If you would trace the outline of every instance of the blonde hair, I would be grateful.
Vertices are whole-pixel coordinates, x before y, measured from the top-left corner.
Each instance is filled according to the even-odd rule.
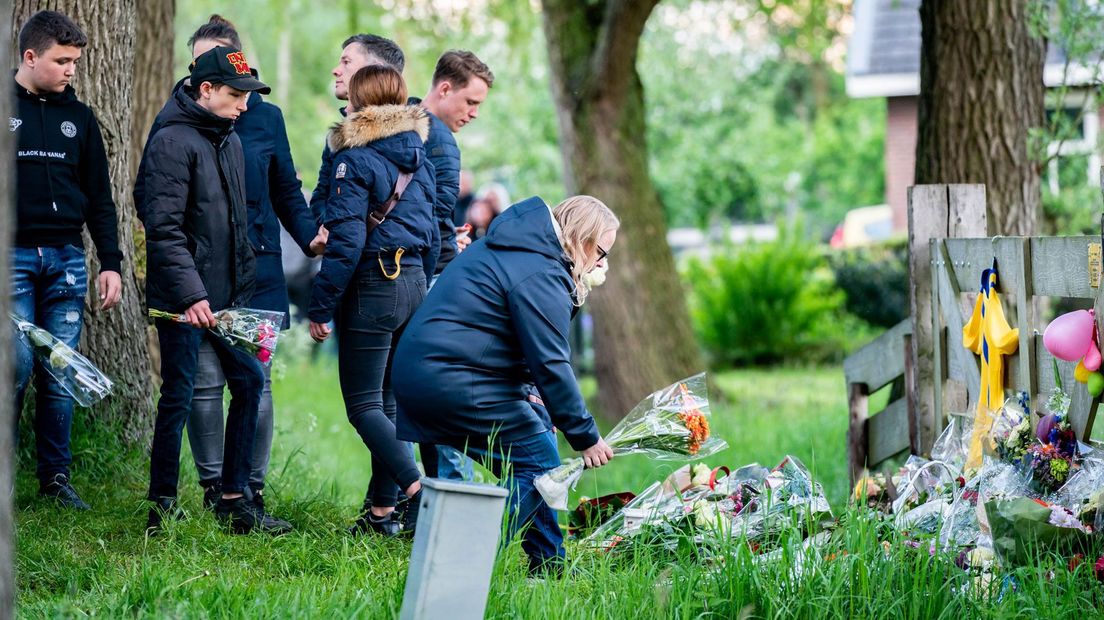
[[[575,306],[582,306],[591,288],[584,282],[584,276],[596,267],[597,262],[593,250],[601,235],[611,230],[617,230],[621,223],[612,211],[601,201],[591,196],[580,195],[565,199],[553,209],[554,222],[558,225],[557,232],[566,255],[571,262],[571,275],[576,287]]]

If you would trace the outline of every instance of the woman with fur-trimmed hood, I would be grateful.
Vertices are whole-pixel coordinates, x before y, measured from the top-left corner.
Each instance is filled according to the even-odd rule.
[[[315,277],[309,310],[311,336],[320,343],[328,337],[332,319],[339,333],[339,377],[348,418],[372,454],[372,476],[362,513],[350,531],[354,534],[373,532],[391,536],[415,527],[420,497],[420,474],[409,448],[395,437],[395,403],[391,394],[389,360],[406,324],[426,295],[428,278],[433,272],[440,246],[439,231],[433,212],[435,193],[434,175],[426,160],[424,145],[430,122],[423,108],[406,104],[407,90],[400,73],[389,66],[370,66],[358,70],[349,83],[350,116],[332,129],[327,140],[334,155],[330,191],[325,210],[329,240],[319,274]],[[412,499],[401,523],[395,514],[399,490]],[[386,207],[396,193],[401,194],[389,212]],[[369,224],[383,220],[373,228]]]

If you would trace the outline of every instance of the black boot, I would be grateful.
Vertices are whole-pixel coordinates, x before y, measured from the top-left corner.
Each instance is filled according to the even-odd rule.
[[[376,534],[388,537],[393,537],[398,535],[402,529],[401,521],[397,518],[395,510],[383,517],[377,517],[369,511],[365,512],[358,518],[353,526],[348,530],[350,534],[357,536],[369,534]]]
[[[221,497],[222,493],[222,484],[220,478],[209,482],[200,482],[203,487],[203,505],[206,510],[213,512],[218,501]]]
[[[162,530],[162,526],[166,520],[178,521],[183,519],[185,515],[174,497],[161,497],[154,501],[154,506],[149,509],[147,518],[146,531],[147,535],[152,536],[160,534]]]
[[[90,506],[81,499],[70,483],[67,475],[62,473],[58,473],[48,480],[44,481],[40,481],[40,486],[39,495],[45,497],[53,499],[57,504],[63,507],[82,511],[89,510]]]
[[[403,516],[403,532],[413,535],[416,529],[418,518],[420,512],[423,495],[422,489],[419,489],[417,493],[409,498],[406,510]]]
[[[276,536],[290,532],[293,528],[289,522],[273,517],[257,507],[255,503],[243,496],[232,499],[221,498],[216,505],[215,514],[219,521],[228,524],[233,532],[239,534],[244,534],[255,530]]]

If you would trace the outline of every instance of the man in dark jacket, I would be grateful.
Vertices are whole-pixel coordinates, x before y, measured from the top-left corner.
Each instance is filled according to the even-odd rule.
[[[199,347],[203,338],[210,342],[218,355],[232,397],[227,419],[221,495],[214,512],[238,534],[257,529],[274,533],[289,531],[291,525],[271,517],[243,495],[248,481],[264,373],[256,358],[213,337],[206,329],[215,325],[214,311],[239,306],[250,299],[255,285],[255,257],[248,238],[244,177],[245,163],[239,137],[233,133],[233,123],[245,109],[250,91],[269,92],[269,88],[253,77],[243,54],[234,48],[215,47],[194,60],[189,83],[176,92],[157,118],[161,128],[152,138],[145,154],[144,178],[148,268],[147,301],[150,308],[182,314],[184,321],[156,320],[162,357],[162,384],[152,449],[149,499],[155,503],[147,522],[147,531],[158,532],[165,517],[178,518],[181,514],[176,502],[182,432],[191,410]]]
[[[470,51],[449,50],[438,59],[429,92],[423,100],[412,99],[412,103],[420,103],[430,114],[431,123],[430,134],[425,146],[429,161],[434,166],[437,189],[435,212],[441,232],[442,247],[435,275],[439,275],[444,268],[470,241],[465,237],[458,241],[457,232],[453,222],[453,214],[460,192],[461,154],[453,134],[478,117],[478,111],[494,81],[493,72]]]
[[[245,159],[245,179],[249,240],[256,256],[256,285],[249,307],[285,313],[284,328],[289,326],[289,295],[284,273],[281,243],[281,222],[294,242],[307,257],[321,255],[326,240],[308,207],[293,163],[282,113],[278,107],[263,100],[258,92],[249,93],[248,109],[234,122],[234,132],[240,138]],[[204,505],[212,510],[221,494],[221,476],[224,439],[224,375],[216,354],[210,343],[202,342],[200,348],[193,400],[193,411],[187,424],[188,436],[204,496]],[[255,502],[263,504],[263,490],[271,453],[274,409],[268,372],[271,368],[266,366],[266,381],[258,412],[258,424],[249,487]],[[194,59],[216,46],[240,48],[241,40],[233,24],[215,14],[193,34],[189,42]],[[145,162],[143,158],[134,192],[140,218],[144,218],[145,187],[142,180]],[[149,133],[151,138],[162,126],[155,121]],[[174,93],[182,88],[187,78],[183,78],[173,89]]]
[[[461,154],[453,134],[477,117],[479,108],[493,84],[494,76],[490,69],[471,52],[451,50],[444,53],[438,60],[429,92],[422,101],[412,97],[411,102],[421,104],[430,114],[430,133],[425,145],[427,156],[434,169],[436,182],[434,213],[441,233],[441,250],[433,280],[471,240],[466,234],[459,236],[452,220],[460,189]],[[454,448],[426,444],[420,447],[427,476],[470,481],[473,477],[473,462]]]
[[[342,45],[342,52],[337,65],[331,70],[335,78],[334,93],[337,100],[348,101],[348,80],[361,68],[372,65],[382,65],[391,66],[401,73],[405,64],[405,57],[400,47],[389,39],[372,34],[357,34],[346,39]],[[317,182],[310,200],[310,208],[318,220],[324,221],[326,216],[324,211],[332,180],[333,154],[328,143],[324,147]],[[344,105],[339,111],[342,116],[347,115]]]
[[[98,123],[92,110],[78,100],[69,83],[88,38],[67,16],[51,11],[39,11],[26,22],[19,35],[21,62],[14,75],[15,105],[9,124],[17,145],[16,231],[11,270],[12,312],[41,326],[74,349],[79,343],[87,284],[82,227],[87,224],[102,267],[96,282],[100,310],[109,309],[121,300],[121,253],[118,246],[117,221],[105,151]],[[69,468],[72,458],[69,446],[73,404],[71,396],[43,370],[33,373],[34,360],[30,345],[21,334],[16,347],[15,413],[18,417],[32,374],[36,376],[35,434],[40,494],[55,499],[60,505],[83,510],[88,508],[69,483]]]

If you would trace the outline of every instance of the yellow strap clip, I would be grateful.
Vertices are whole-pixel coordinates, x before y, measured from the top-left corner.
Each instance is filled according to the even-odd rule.
[[[400,247],[395,253],[396,271],[392,274],[388,274],[381,257],[378,256],[377,259],[380,265],[382,274],[386,279],[391,280],[397,279],[401,272],[401,258],[405,250]]]

